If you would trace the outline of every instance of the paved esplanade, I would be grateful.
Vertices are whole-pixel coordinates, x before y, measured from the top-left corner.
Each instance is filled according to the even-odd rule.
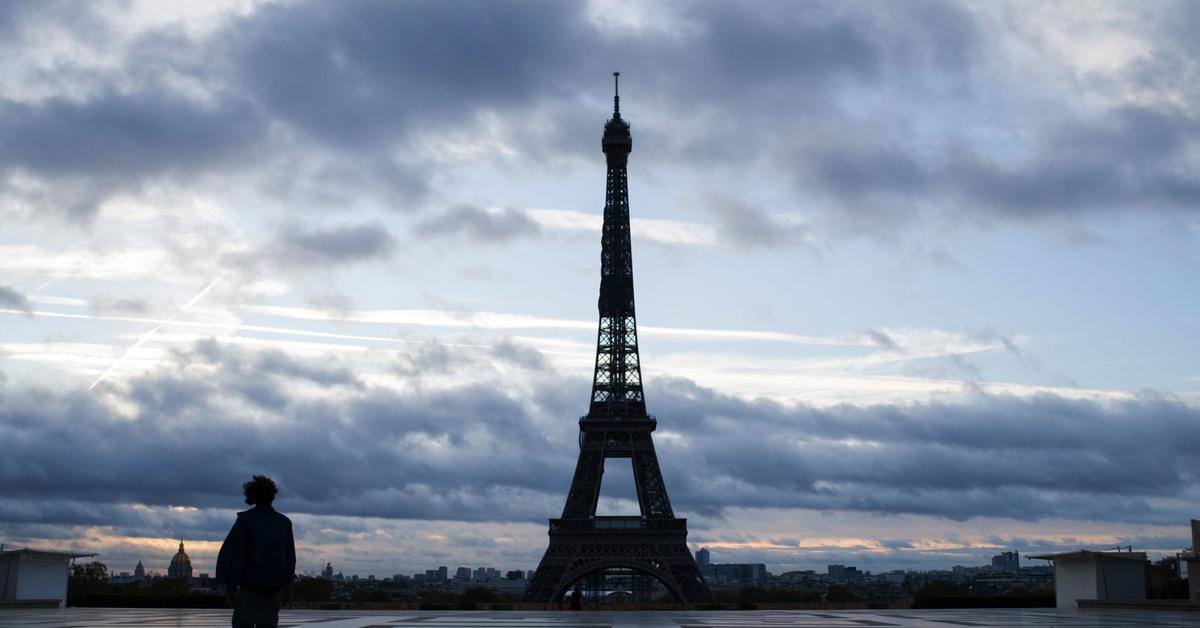
[[[403,626],[533,628],[607,627],[713,628],[799,626],[805,627],[896,626],[906,627],[967,626],[1098,627],[1194,627],[1200,624],[1200,613],[1181,611],[1022,609],[956,609],[950,610],[756,611],[711,611],[604,612],[452,611],[383,611],[375,612],[282,610],[279,627],[346,628],[393,628]],[[154,609],[74,609],[0,610],[0,628],[166,628],[228,628],[230,611]]]

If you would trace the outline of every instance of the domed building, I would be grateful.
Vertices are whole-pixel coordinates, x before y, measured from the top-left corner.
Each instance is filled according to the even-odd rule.
[[[193,572],[189,557],[185,551],[183,542],[181,539],[178,550],[171,560],[168,570],[168,577],[174,579],[179,579],[190,580],[192,576]]]

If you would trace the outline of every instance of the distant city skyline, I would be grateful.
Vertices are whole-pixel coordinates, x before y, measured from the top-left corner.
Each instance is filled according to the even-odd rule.
[[[406,578],[427,577],[443,580],[455,580],[462,579],[480,581],[490,578],[505,578],[514,570],[502,565],[469,566],[465,565],[440,565],[419,570],[410,574],[398,572],[393,574],[367,573],[349,573],[334,565],[332,561],[316,572],[307,571],[301,574],[306,577],[345,578],[373,578],[378,579],[402,577]],[[990,563],[978,565],[952,565],[942,568],[933,568],[929,571],[948,571],[955,568],[980,568],[1013,569],[1021,567],[1018,551],[1003,551],[991,557]],[[703,568],[716,564],[728,564],[734,561],[721,560],[721,555],[715,563],[711,557],[711,552],[706,546],[696,550],[696,563]],[[138,568],[125,569],[106,564],[110,575],[127,573],[134,576],[138,575]],[[856,565],[828,564],[823,568],[810,568],[805,570],[822,572],[831,571],[835,568],[856,568]],[[142,573],[149,576],[171,577],[168,569],[157,570],[152,568],[147,570],[142,566]],[[203,570],[193,566],[193,574],[211,575],[211,570]],[[533,570],[517,569],[526,575]],[[766,569],[771,573],[783,573]],[[142,561],[138,560],[138,566],[142,565]]]
[[[611,111],[611,71],[621,70],[622,113],[635,133],[629,189],[646,404],[662,423],[654,438],[676,515],[686,517],[691,551],[706,546],[727,563],[762,563],[775,572],[847,563],[874,570],[986,563],[1002,549],[1029,554],[1130,545],[1156,556],[1188,547],[1200,479],[1200,325],[1200,125],[1197,3],[754,2],[212,2],[186,6],[139,0],[124,4],[0,3],[0,444],[0,543],[85,551],[118,568],[165,565],[183,537],[196,572],[209,572],[248,477],[263,472],[280,483],[278,508],[294,520],[300,569],[315,574],[330,560],[348,573],[414,573],[431,565],[483,564],[533,569],[568,490],[592,373],[605,164],[598,130]],[[630,469],[612,464],[603,479],[600,514],[635,512]]]
[[[342,568],[337,562],[329,561],[320,570],[298,570],[299,574],[306,577],[377,579],[381,580],[401,577],[409,579],[432,578],[446,581],[466,579],[472,581],[484,581],[490,578],[507,578],[510,572],[517,570],[528,576],[534,570],[516,565],[481,565],[477,562],[463,565],[455,564],[419,567],[410,573],[402,571],[360,573]],[[927,572],[948,572],[964,569],[984,569],[1011,570],[1030,567],[1050,567],[1045,561],[1021,558],[1019,550],[1001,550],[977,564],[965,563],[925,566],[917,568],[889,568],[885,567],[865,568],[857,572],[878,574],[896,571]],[[858,564],[834,562],[821,565],[793,566],[773,566],[761,563],[766,573],[776,575],[800,571],[810,571],[829,575],[836,580],[841,576],[833,574],[835,569],[858,569]],[[718,564],[752,564],[745,561],[732,560],[739,554],[713,555],[711,549],[705,546],[696,548],[695,555],[697,563],[704,570]],[[111,577],[123,573],[136,575],[138,568],[127,569],[122,566],[105,563]],[[143,567],[143,573],[149,577],[169,577],[167,568],[155,569],[152,561],[150,567]],[[192,565],[193,572],[196,576],[212,574],[213,569]],[[1176,557],[1177,550],[1165,553],[1165,557]],[[1124,548],[1093,548],[1105,550],[1119,550]]]

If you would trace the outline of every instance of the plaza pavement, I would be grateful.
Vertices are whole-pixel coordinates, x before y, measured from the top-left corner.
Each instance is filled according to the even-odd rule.
[[[496,611],[338,611],[286,610],[281,613],[280,628],[393,628],[421,626],[427,628],[618,628],[630,627],[681,628],[703,628],[852,627],[881,626],[911,627],[1020,626],[1067,628],[1164,627],[1200,627],[1200,612],[1110,609],[1061,611],[1054,609],[947,609],[941,610],[747,611],[562,612]],[[68,608],[64,609],[0,609],[0,628],[215,628],[229,626],[229,610]]]

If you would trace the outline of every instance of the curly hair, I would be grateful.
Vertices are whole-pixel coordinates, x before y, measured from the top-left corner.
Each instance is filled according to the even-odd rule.
[[[251,481],[247,482],[243,485],[243,489],[245,497],[245,503],[252,505],[270,505],[273,501],[278,491],[276,484],[268,477],[261,475],[254,475]]]

